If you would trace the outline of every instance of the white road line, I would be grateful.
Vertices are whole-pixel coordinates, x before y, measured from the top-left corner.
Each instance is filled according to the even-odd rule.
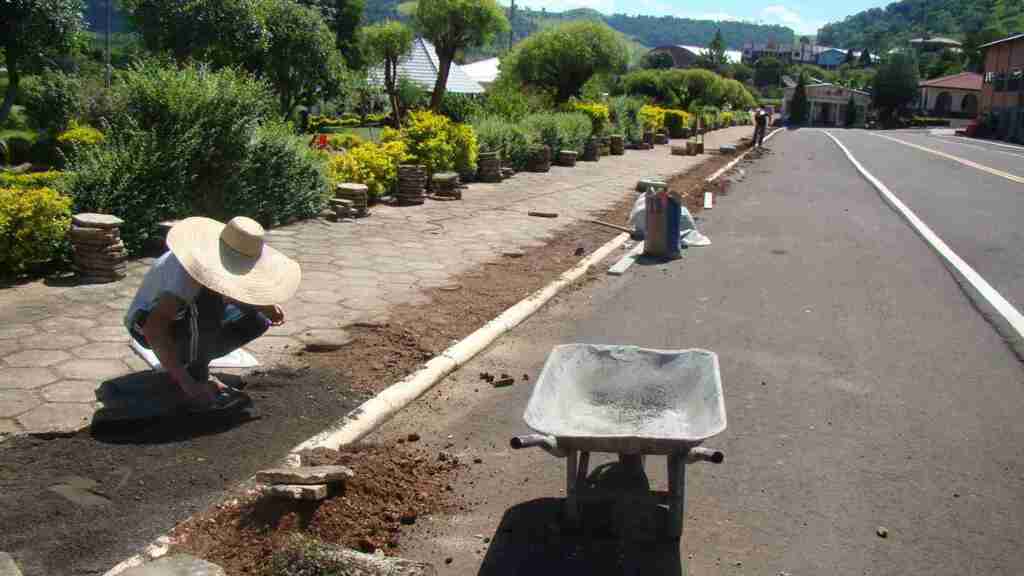
[[[889,189],[859,162],[839,139],[828,131],[823,131],[845,154],[858,171],[877,189],[882,196],[940,256],[971,298],[1009,343],[1019,357],[1024,359],[1024,316],[967,263],[960,257]]]
[[[1017,183],[1024,184],[1024,177],[1017,176],[1013,174],[983,165],[954,155],[889,136],[881,134],[871,133],[874,136],[892,141],[957,162],[975,169],[1007,179]]]
[[[1003,150],[999,150],[975,144],[970,144],[960,141],[960,137],[933,136],[933,137],[942,142],[952,144],[963,146],[988,152],[1001,154],[1024,159],[1024,149],[1020,149],[1021,153],[1016,153]]]

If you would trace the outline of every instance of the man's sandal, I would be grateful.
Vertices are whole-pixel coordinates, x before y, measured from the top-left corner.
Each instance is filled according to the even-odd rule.
[[[212,402],[189,402],[185,404],[184,411],[189,414],[213,414],[238,410],[252,405],[252,399],[246,394],[232,388],[228,388],[218,392]]]

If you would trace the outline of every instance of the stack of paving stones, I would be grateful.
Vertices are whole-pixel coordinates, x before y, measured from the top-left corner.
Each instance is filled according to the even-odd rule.
[[[607,137],[601,137],[599,143],[599,149],[601,156],[611,156],[610,138],[606,136]]]
[[[336,220],[340,220],[352,217],[355,217],[355,212],[353,203],[351,200],[342,198],[333,198],[331,201],[331,209],[333,210],[333,214]]]
[[[283,499],[320,501],[326,498],[333,493],[350,478],[354,477],[354,471],[344,466],[331,465],[327,466],[313,466],[267,469],[256,473],[255,480],[260,483],[266,485],[266,493]]]
[[[592,137],[586,143],[582,159],[583,161],[594,162],[599,161],[601,156],[599,140],[596,138]]]
[[[435,195],[444,198],[457,199],[461,199],[462,193],[459,184],[459,174],[451,172],[446,172],[432,175],[432,189]]]
[[[351,203],[352,215],[355,217],[364,217],[368,215],[368,186],[356,183],[339,183],[336,189],[335,196],[335,200],[347,200]],[[340,203],[331,203],[335,206],[341,206],[344,204]]]
[[[527,169],[531,172],[549,172],[551,164],[551,152],[550,147],[546,145],[534,147],[531,151],[530,158]]]
[[[398,168],[398,188],[397,199],[399,205],[416,205],[423,204],[425,200],[425,190],[427,182],[427,171],[425,166],[419,165],[400,165]]]
[[[625,151],[625,141],[623,135],[613,135],[609,137],[610,150],[610,154],[619,156],[624,155]]]
[[[671,145],[671,154],[679,156],[686,156],[690,155],[689,152],[689,145]]]
[[[669,141],[668,134],[662,131],[658,131],[654,136],[654,145],[666,145]]]
[[[502,179],[506,179],[510,178],[515,175],[515,170],[510,167],[501,167],[501,173]]]
[[[574,150],[563,150],[559,152],[558,159],[558,164],[562,166],[571,167],[575,166],[577,159],[578,153]]]
[[[81,282],[101,283],[118,281],[125,277],[127,253],[120,235],[120,228],[124,221],[114,216],[90,213],[84,213],[73,216],[70,237],[74,253],[73,260]]]
[[[500,155],[498,152],[481,152],[478,157],[478,176],[481,181],[491,183],[500,182],[502,178]]]

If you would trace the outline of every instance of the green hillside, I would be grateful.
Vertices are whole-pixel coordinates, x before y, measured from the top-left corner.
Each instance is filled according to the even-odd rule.
[[[1024,31],[1024,3],[1020,0],[901,0],[880,8],[875,8],[852,15],[840,22],[828,24],[818,31],[818,40],[823,44],[858,49],[866,48],[874,52],[884,51],[900,45],[913,37],[920,37],[926,32],[931,35],[951,37],[962,40],[986,30],[1007,34],[1014,31]]]

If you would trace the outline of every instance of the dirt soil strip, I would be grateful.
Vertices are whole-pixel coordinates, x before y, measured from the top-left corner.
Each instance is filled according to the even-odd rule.
[[[343,462],[354,468],[357,476],[344,491],[319,504],[264,501],[257,494],[235,491],[239,499],[220,504],[178,526],[173,533],[171,550],[191,553],[224,566],[229,575],[260,574],[270,559],[297,535],[311,536],[365,551],[381,550],[388,555],[400,555],[402,530],[421,516],[467,506],[450,491],[450,482],[459,472],[480,462],[459,462],[450,452],[427,452],[400,438],[397,445],[382,446],[361,444],[344,448],[339,452],[319,449],[316,463]],[[353,391],[376,393],[410,373],[529,294],[550,282],[618,233],[601,226],[580,221],[561,232],[543,247],[521,251],[510,251],[506,256],[456,278],[447,286],[431,291],[431,305],[395,307],[387,324],[357,324],[347,328],[355,337],[351,345],[334,352],[303,355],[312,372],[343,366]],[[683,195],[692,212],[700,212],[706,178],[735,157],[715,156],[693,170],[670,179],[669,188]],[[595,216],[598,220],[626,224],[636,197],[630,194],[614,207]],[[568,290],[579,290],[582,284],[605,276],[605,269],[596,266]]]

